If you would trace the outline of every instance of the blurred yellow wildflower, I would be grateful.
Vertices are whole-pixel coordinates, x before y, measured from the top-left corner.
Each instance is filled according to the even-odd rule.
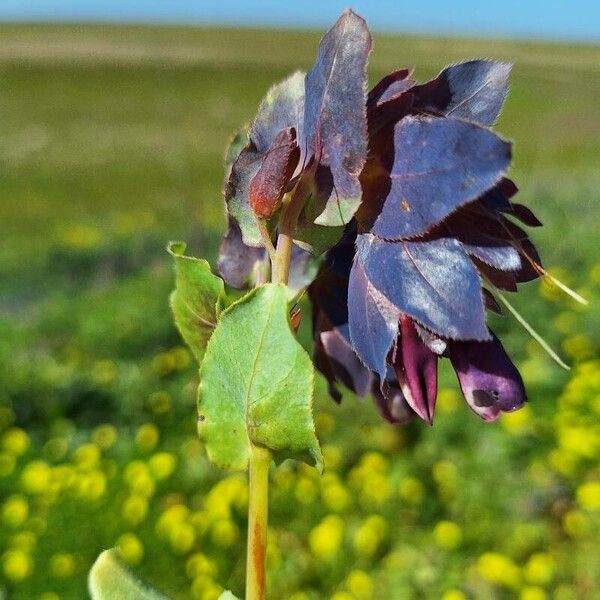
[[[344,530],[344,523],[342,519],[336,515],[328,515],[321,522],[310,531],[309,536],[309,546],[314,556],[321,559],[327,560],[333,558],[339,551],[343,540]]]
[[[145,452],[150,452],[154,450],[159,441],[160,435],[158,428],[152,423],[146,423],[139,427],[136,433],[135,442],[140,451]]]
[[[321,494],[324,505],[328,509],[335,512],[343,512],[351,505],[351,496],[348,490],[339,482],[335,482],[323,486]]]
[[[191,597],[195,600],[218,600],[218,599],[222,592],[222,588],[212,580],[212,578],[206,575],[198,575],[193,581],[190,589]]]
[[[462,540],[462,531],[459,525],[454,522],[446,520],[442,520],[436,524],[433,531],[434,540],[439,547],[444,549],[451,550],[459,546]]]
[[[334,470],[338,469],[341,465],[342,461],[342,454],[339,448],[332,444],[327,444],[322,446],[322,451],[325,468],[327,470]]]
[[[346,580],[346,587],[357,600],[368,600],[374,597],[374,585],[370,576],[363,570],[356,569],[350,572]]]
[[[578,503],[583,508],[592,511],[600,511],[600,482],[593,481],[581,484],[578,488],[576,494]]]
[[[535,586],[526,586],[520,591],[519,600],[548,600],[548,596],[543,588]]]
[[[132,495],[125,500],[122,507],[121,513],[124,521],[132,526],[136,526],[145,520],[148,512],[148,502],[145,497],[137,495]]]
[[[91,371],[91,377],[94,382],[99,385],[108,385],[114,382],[118,376],[118,365],[112,360],[103,359],[105,360],[97,360],[93,365]]]
[[[186,554],[192,550],[196,542],[196,532],[193,526],[186,522],[179,522],[174,524],[169,533],[169,542],[172,549],[176,554]]]
[[[212,525],[211,532],[211,539],[215,545],[225,548],[229,548],[235,545],[240,536],[239,528],[237,526],[234,522],[228,519],[222,519],[217,521]]]
[[[27,451],[30,445],[30,439],[27,433],[22,429],[18,427],[12,427],[5,432],[2,437],[1,444],[4,449],[15,456],[21,456]]]
[[[40,494],[46,492],[50,482],[51,470],[48,464],[42,461],[37,460],[29,463],[25,466],[21,474],[20,479],[21,488],[27,493],[32,494]]]
[[[178,524],[182,523],[186,520],[190,513],[189,508],[182,504],[174,504],[163,511],[157,521],[155,528],[158,536],[167,540],[173,527]]]
[[[2,570],[7,580],[17,583],[22,581],[29,577],[33,570],[33,561],[30,555],[21,550],[9,550],[2,555]]]
[[[118,434],[116,427],[111,424],[102,424],[95,428],[92,433],[91,437],[94,443],[102,450],[107,450],[113,446],[117,442]]]
[[[142,561],[144,554],[144,548],[142,543],[136,535],[132,533],[125,533],[118,538],[116,546],[119,555],[123,561],[133,566],[137,565]]]
[[[356,597],[351,594],[345,591],[337,591],[331,596],[329,600],[357,600],[354,598]]]
[[[489,552],[480,556],[477,563],[477,568],[482,577],[494,584],[504,586],[512,589],[516,589],[520,586],[521,576],[521,572],[518,566],[508,557],[498,553]]]
[[[294,493],[297,501],[305,505],[312,504],[316,500],[318,493],[318,487],[312,480],[307,477],[300,477],[296,484]]]
[[[101,471],[96,469],[86,473],[83,473],[77,478],[76,483],[77,493],[81,498],[93,501],[100,499],[105,494],[107,482],[106,475]]]
[[[94,443],[86,443],[77,448],[74,453],[74,461],[78,468],[83,471],[89,471],[95,468],[100,461],[101,455],[101,449]]]
[[[159,481],[164,480],[170,477],[174,471],[176,466],[176,458],[173,454],[166,452],[160,452],[155,454],[149,459],[148,464],[151,472],[155,479]]]
[[[467,600],[467,596],[464,593],[459,590],[447,590],[442,596],[441,600]]]
[[[556,564],[552,556],[546,553],[539,552],[531,555],[523,570],[526,581],[531,584],[546,585],[550,584],[554,578],[556,568]]]
[[[530,431],[532,422],[533,413],[529,405],[525,405],[519,410],[502,414],[500,421],[503,428],[507,431],[514,434],[522,434]]]
[[[50,571],[53,576],[57,578],[69,578],[74,574],[76,565],[75,559],[72,554],[64,553],[56,553],[50,557]]]
[[[124,478],[129,487],[131,492],[145,497],[149,497],[153,495],[156,487],[154,480],[151,475],[148,465],[142,461],[136,460],[129,463],[125,469]]]
[[[17,494],[9,497],[2,506],[2,522],[9,527],[16,528],[23,524],[27,519],[29,515],[29,505],[26,498],[23,496]]]
[[[202,553],[195,553],[190,556],[186,562],[186,574],[191,580],[200,575],[207,575],[212,577],[217,574],[217,567],[214,561]]]
[[[563,520],[563,527],[567,534],[574,538],[582,538],[587,536],[590,531],[590,523],[588,517],[583,512],[576,510],[571,510],[564,515]]]
[[[425,489],[421,481],[413,477],[405,477],[400,481],[398,490],[400,498],[405,502],[409,504],[417,505],[421,503],[424,497]]]

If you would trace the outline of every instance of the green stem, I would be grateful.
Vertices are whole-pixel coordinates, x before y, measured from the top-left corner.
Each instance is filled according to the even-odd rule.
[[[246,580],[246,600],[264,600],[266,596],[266,564],[265,560],[267,539],[268,505],[268,477],[271,455],[267,449],[252,446],[249,467],[249,502],[248,525],[247,563]]]

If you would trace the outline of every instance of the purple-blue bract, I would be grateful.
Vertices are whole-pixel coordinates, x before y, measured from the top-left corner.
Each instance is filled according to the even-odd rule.
[[[331,395],[340,400],[340,383],[362,397],[371,391],[382,416],[394,423],[404,423],[416,415],[431,424],[435,410],[438,358],[450,358],[469,406],[486,421],[520,407],[526,399],[521,377],[486,322],[486,310],[501,311],[494,295],[497,290],[517,291],[517,284],[537,278],[542,271],[539,256],[526,231],[514,221],[533,227],[541,225],[530,209],[512,200],[518,189],[506,176],[511,160],[511,145],[491,130],[507,95],[510,64],[488,60],[475,60],[446,67],[434,80],[418,85],[409,69],[397,68],[366,94],[366,68],[372,40],[364,20],[348,10],[321,41],[315,65],[305,77],[298,73],[271,90],[249,130],[248,141],[233,164],[225,190],[231,230],[222,247],[221,262],[231,283],[243,283],[265,254],[242,250],[248,245],[260,246],[256,220],[247,195],[262,164],[262,175],[253,185],[267,198],[275,198],[275,212],[266,224],[274,236],[277,232],[277,209],[283,192],[301,208],[294,240],[317,254],[326,249],[318,274],[308,290],[312,306],[316,366],[328,379]],[[266,154],[283,129],[294,127],[300,156],[294,174],[288,160],[275,161]],[[302,264],[304,251],[296,248],[293,264]],[[285,174],[273,173],[279,163],[291,170]]]

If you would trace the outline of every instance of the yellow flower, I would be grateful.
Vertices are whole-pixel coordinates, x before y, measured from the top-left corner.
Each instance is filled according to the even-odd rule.
[[[342,519],[335,515],[329,515],[322,520],[319,524],[310,531],[309,536],[309,546],[314,556],[323,559],[332,559],[339,551],[343,540],[344,528],[344,523]]]
[[[351,502],[351,496],[347,489],[341,483],[334,483],[324,486],[321,493],[323,501],[327,509],[337,512],[343,512],[348,508]]]
[[[200,575],[216,576],[217,572],[216,563],[204,554],[200,553],[195,553],[190,556],[186,563],[186,574],[191,580]]]
[[[80,497],[92,501],[98,500],[105,494],[107,481],[106,480],[106,476],[102,471],[94,470],[88,473],[84,473],[80,475],[77,481],[77,492]]]
[[[451,521],[439,521],[434,528],[433,534],[436,544],[443,549],[451,550],[459,546],[462,540],[462,532],[460,527],[455,523]]]
[[[26,553],[21,550],[9,550],[2,555],[2,569],[5,576],[8,580],[16,583],[20,582],[29,577],[33,570],[33,561],[29,554]]]
[[[15,468],[16,464],[16,459],[14,455],[7,452],[0,452],[0,477],[6,477],[12,474]]]
[[[382,454],[378,452],[367,452],[362,456],[360,464],[362,468],[366,471],[372,471],[376,472],[383,473],[387,472],[389,468],[389,462],[387,458]]]
[[[534,553],[529,559],[524,568],[524,572],[525,578],[529,583],[541,585],[546,585],[552,582],[556,568],[556,564],[552,556],[546,553]]]
[[[14,427],[7,430],[2,437],[2,447],[8,452],[16,456],[21,456],[27,451],[30,445],[30,439],[26,432],[22,428]]]
[[[368,504],[374,504],[378,507],[390,498],[392,491],[390,480],[388,478],[385,474],[378,472],[369,472],[365,478],[362,490],[361,499]]]
[[[519,587],[521,578],[521,573],[519,568],[510,558],[498,553],[489,552],[480,556],[477,564],[477,568],[482,577],[483,577],[492,583],[514,589]]]
[[[502,414],[500,422],[504,429],[513,434],[522,434],[527,432],[530,428],[532,420],[532,411],[529,405],[525,405],[519,410],[512,412]]]
[[[191,551],[195,544],[196,540],[196,532],[193,526],[186,522],[179,522],[174,525],[169,534],[169,542],[172,549],[176,554],[185,554]]]
[[[136,495],[132,495],[125,500],[122,507],[122,516],[125,522],[133,526],[137,525],[142,522],[143,522],[147,515],[148,511],[148,503],[145,497]]]
[[[355,600],[355,596],[347,592],[343,591],[338,591],[333,594],[330,598],[330,600]]]
[[[193,581],[190,589],[191,597],[195,600],[217,600],[223,590],[207,575],[198,575]]]
[[[519,600],[548,600],[548,597],[546,593],[542,588],[535,586],[525,586],[521,591],[519,596]]]
[[[144,554],[144,549],[142,543],[136,535],[132,533],[124,533],[117,541],[117,550],[119,555],[123,561],[133,566],[135,566],[139,564],[143,558]]]
[[[21,474],[20,481],[22,489],[29,494],[40,494],[46,492],[50,483],[51,469],[47,463],[37,460],[39,461],[32,461],[25,466]]]
[[[571,510],[564,515],[563,520],[563,526],[568,535],[574,538],[581,538],[586,537],[590,530],[590,524],[586,515],[580,511],[575,510]]]
[[[577,490],[577,502],[584,508],[591,511],[600,511],[600,482],[587,482],[579,486]]]
[[[102,424],[94,429],[91,436],[94,443],[102,450],[107,450],[113,446],[116,442],[118,437],[117,429],[111,424]]]
[[[388,529],[387,521],[378,515],[372,515],[367,518],[354,534],[353,543],[356,551],[367,556],[371,556],[376,552],[387,533]]]
[[[150,470],[153,476],[160,481],[166,479],[171,476],[175,469],[176,465],[176,459],[173,454],[166,452],[161,452],[153,455],[148,461]]]
[[[141,452],[151,452],[155,448],[159,441],[160,435],[157,427],[151,423],[147,423],[140,426],[136,433],[135,442]]]
[[[225,548],[229,548],[235,545],[239,538],[240,533],[236,524],[232,521],[228,519],[222,519],[217,521],[212,525],[211,534],[211,539],[215,545]]]
[[[188,507],[182,504],[176,504],[169,507],[162,513],[157,521],[155,529],[159,537],[167,540],[173,527],[181,523],[185,522],[190,512]]]
[[[149,497],[153,495],[155,490],[155,483],[150,473],[149,467],[142,461],[137,460],[129,463],[126,468],[124,474],[124,478],[132,492],[145,497]]]
[[[27,520],[29,513],[29,506],[26,498],[20,495],[11,495],[6,501],[2,507],[2,522],[9,527],[16,528],[23,524]]]
[[[424,497],[424,492],[425,492],[423,484],[417,479],[413,477],[406,477],[400,481],[399,488],[399,494],[401,499],[405,502],[410,504],[417,505],[421,503]]]
[[[346,588],[359,600],[368,600],[372,598],[374,594],[374,585],[370,576],[364,571],[357,569],[351,571],[346,580]]]
[[[74,574],[76,565],[75,560],[72,554],[64,553],[58,553],[51,556],[50,561],[50,569],[51,573],[54,577],[63,579],[71,577]]]
[[[100,449],[95,443],[88,443],[82,445],[75,450],[74,457],[74,461],[79,469],[83,471],[89,471],[96,467],[100,461],[101,455]]]
[[[331,444],[327,444],[322,446],[322,451],[325,468],[327,470],[335,470],[341,466],[342,460],[342,454],[339,448]]]
[[[450,590],[446,592],[442,596],[441,600],[467,600],[467,598],[464,593],[459,590]]]

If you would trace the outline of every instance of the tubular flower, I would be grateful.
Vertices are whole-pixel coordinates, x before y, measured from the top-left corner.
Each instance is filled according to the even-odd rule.
[[[528,208],[512,201],[518,189],[506,175],[511,159],[511,145],[491,130],[507,95],[510,64],[486,60],[473,60],[448,67],[431,81],[419,85],[408,69],[397,69],[367,92],[367,63],[372,40],[364,19],[348,10],[321,40],[315,64],[307,74],[297,73],[270,89],[251,125],[234,139],[226,159],[228,164],[224,190],[230,227],[220,249],[219,270],[228,284],[241,288],[264,281],[264,264],[282,225],[295,242],[289,277],[297,291],[307,287],[312,301],[316,367],[326,376],[332,397],[340,400],[339,383],[362,396],[372,393],[384,418],[400,423],[417,415],[430,424],[434,414],[437,390],[437,363],[440,358],[450,358],[469,406],[486,421],[520,407],[526,399],[521,378],[486,322],[486,310],[499,312],[498,290],[517,291],[517,285],[544,274],[537,252],[521,225],[534,227],[542,225]]]
[[[407,69],[396,71],[376,85],[368,96],[369,158],[360,176],[364,199],[340,243],[329,251],[309,291],[313,304],[313,327],[317,366],[327,379],[332,396],[339,400],[338,382],[362,396],[371,391],[382,415],[393,423],[405,422],[416,415],[431,424],[435,410],[438,358],[450,358],[468,406],[486,421],[521,407],[527,399],[522,380],[499,340],[486,326],[485,309],[501,313],[494,290],[516,291],[518,283],[533,280],[542,273],[539,256],[525,231],[514,221],[535,227],[541,224],[527,207],[511,201],[518,188],[504,175],[510,161],[510,146],[489,130],[498,115],[506,93],[509,65],[487,61],[474,61],[447,68],[434,80],[417,86]]]

